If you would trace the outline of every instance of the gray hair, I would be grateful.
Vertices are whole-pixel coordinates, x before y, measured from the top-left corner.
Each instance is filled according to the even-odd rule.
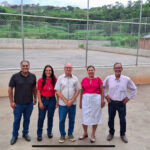
[[[30,62],[27,60],[23,60],[20,62],[20,66],[21,66],[23,62],[27,62],[30,67]]]
[[[122,67],[122,63],[118,62],[117,61],[114,65],[114,69],[116,65],[119,64],[120,64],[121,68]]]

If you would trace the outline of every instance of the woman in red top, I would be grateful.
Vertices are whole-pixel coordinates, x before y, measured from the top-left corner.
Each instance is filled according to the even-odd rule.
[[[95,141],[95,133],[97,126],[97,125],[102,123],[101,108],[104,107],[105,104],[104,99],[103,84],[102,80],[98,77],[95,77],[95,67],[93,66],[89,66],[87,67],[88,77],[83,78],[81,84],[82,88],[80,98],[80,108],[82,108],[82,123],[84,132],[82,136],[78,139],[81,140],[82,140],[88,137],[88,133],[87,131],[88,125],[92,125],[92,129],[91,140],[90,138],[91,143],[94,143]]]
[[[53,69],[50,65],[46,65],[43,72],[42,79],[41,77],[38,81],[38,86],[37,92],[39,105],[38,106],[39,110],[38,119],[37,139],[39,141],[43,140],[42,139],[42,135],[44,119],[45,119],[46,112],[48,113],[47,115],[48,119],[47,126],[47,134],[49,138],[51,138],[53,137],[52,132],[53,122],[53,118],[55,110],[55,109],[57,106],[56,102],[55,93],[54,87],[56,83],[56,79],[57,80],[54,74],[54,70]]]

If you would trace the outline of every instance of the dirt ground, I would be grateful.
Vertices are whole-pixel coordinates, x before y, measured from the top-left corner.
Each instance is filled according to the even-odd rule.
[[[37,121],[38,115],[37,106],[38,105],[34,106],[34,110],[32,114],[30,125],[30,130],[29,134],[32,138],[31,142],[25,141],[22,137],[22,121],[20,128],[19,134],[20,133],[17,143],[12,146],[10,144],[11,134],[12,130],[13,116],[13,112],[9,105],[9,101],[8,97],[0,98],[0,107],[1,105],[0,114],[0,150],[25,150],[48,149],[56,149],[54,150],[62,149],[66,150],[66,148],[34,148],[32,145],[88,145],[115,145],[115,148],[89,148],[95,150],[95,149],[108,150],[112,149],[115,150],[150,150],[150,84],[148,85],[137,85],[138,91],[137,95],[135,99],[130,101],[127,105],[127,136],[129,141],[130,142],[126,144],[121,141],[119,134],[120,129],[119,124],[118,115],[116,115],[115,126],[116,131],[115,136],[113,140],[109,142],[106,139],[108,132],[108,125],[107,127],[108,116],[107,109],[108,111],[107,104],[103,110],[103,124],[98,126],[96,133],[96,143],[92,144],[90,142],[91,126],[88,130],[89,134],[89,138],[82,141],[77,140],[73,143],[67,140],[66,140],[64,144],[59,144],[58,140],[60,136],[59,129],[58,110],[55,111],[54,121],[53,132],[54,137],[52,139],[48,139],[46,132],[47,119],[45,119],[43,135],[43,142],[37,142],[37,137],[36,133],[37,127]],[[77,139],[82,134],[81,115],[81,111],[77,105],[77,110],[75,128],[74,135]],[[88,148],[78,148],[72,147],[74,148],[67,148],[71,150],[78,149],[86,150]],[[68,125],[68,118],[66,121],[66,132]],[[78,100],[79,103],[79,97]]]

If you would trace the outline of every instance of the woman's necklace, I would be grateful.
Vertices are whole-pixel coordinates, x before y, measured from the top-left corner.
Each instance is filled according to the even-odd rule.
[[[51,85],[47,83],[47,79],[46,82],[46,84],[48,88],[49,92],[51,90],[50,86]]]
[[[90,80],[90,86],[92,83],[92,79],[94,78],[89,78]]]

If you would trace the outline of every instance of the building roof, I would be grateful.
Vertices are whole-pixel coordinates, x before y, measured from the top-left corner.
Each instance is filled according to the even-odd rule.
[[[141,38],[150,38],[150,34],[148,35],[146,35]]]

